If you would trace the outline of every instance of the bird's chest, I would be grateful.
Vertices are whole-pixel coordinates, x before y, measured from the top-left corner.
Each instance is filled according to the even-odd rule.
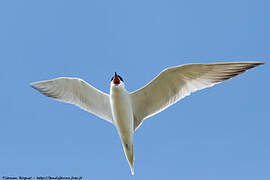
[[[111,91],[111,106],[112,110],[113,118],[114,123],[118,129],[120,131],[123,133],[127,133],[131,131],[133,131],[133,115],[132,108],[129,95],[125,90],[117,89]]]

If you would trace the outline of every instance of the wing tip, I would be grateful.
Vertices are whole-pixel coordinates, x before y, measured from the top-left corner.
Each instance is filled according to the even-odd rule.
[[[255,63],[257,66],[266,64],[266,62],[255,62]]]
[[[39,85],[40,82],[33,82],[29,84],[30,86],[31,87],[39,92],[44,95],[48,97],[56,99],[60,97],[58,95],[54,93],[49,91],[49,90],[44,87],[40,86]]]
[[[29,86],[35,89],[37,89],[37,85],[36,87],[37,83],[38,82],[31,82],[30,84],[29,82]]]
[[[249,62],[255,65],[262,65],[266,63],[261,61],[260,61],[257,61],[253,62]]]
[[[250,64],[246,67],[245,71],[252,68],[265,64],[265,62],[250,62],[252,63],[247,63]]]
[[[239,64],[237,63],[244,65],[244,67],[240,68],[237,70],[230,72],[232,73],[227,74],[215,79],[214,83],[217,83],[228,80],[245,72],[248,70],[258,66],[261,65],[265,64],[265,62],[237,62],[234,64]]]

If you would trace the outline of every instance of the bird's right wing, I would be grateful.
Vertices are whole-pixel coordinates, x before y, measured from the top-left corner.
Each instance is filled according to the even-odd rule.
[[[228,63],[197,64],[188,64],[174,67],[166,69],[160,73],[157,77],[144,87],[130,94],[133,105],[134,119],[134,129],[137,129],[139,127],[143,120],[161,111],[185,97],[198,90],[210,87],[216,84],[229,79],[235,76],[244,72],[249,69],[257,66],[264,63],[258,62],[230,62]]]
[[[102,92],[92,86],[81,79],[75,78],[57,78],[50,80],[36,82],[29,84],[34,88],[43,94],[54,99],[68,103],[74,104],[85,110],[94,114],[101,118],[102,118],[112,123],[112,113],[111,111],[109,95]]]

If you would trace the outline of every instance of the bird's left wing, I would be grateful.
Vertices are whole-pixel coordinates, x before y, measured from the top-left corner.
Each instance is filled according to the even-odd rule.
[[[68,103],[74,104],[85,110],[94,114],[101,118],[102,118],[112,123],[112,115],[110,106],[110,102],[109,95],[100,91],[84,81],[84,80],[76,78],[57,78],[50,80],[36,82],[29,84],[34,88],[43,94],[54,99]]]
[[[144,87],[130,94],[132,102],[134,115],[134,129],[137,129],[144,119],[153,115],[163,110],[186,96],[190,95],[191,93],[204,88],[210,87],[216,84],[229,79],[235,76],[244,72],[249,69],[257,66],[264,63],[258,62],[231,62],[227,63],[222,63],[200,64],[188,64],[174,67],[166,69],[160,73],[157,77]]]

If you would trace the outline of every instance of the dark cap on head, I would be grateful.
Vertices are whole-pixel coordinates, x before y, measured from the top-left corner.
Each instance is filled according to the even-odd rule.
[[[112,78],[111,81],[113,81],[114,84],[120,84],[121,80],[123,83],[123,80],[121,76],[117,75],[116,71],[115,74]]]

